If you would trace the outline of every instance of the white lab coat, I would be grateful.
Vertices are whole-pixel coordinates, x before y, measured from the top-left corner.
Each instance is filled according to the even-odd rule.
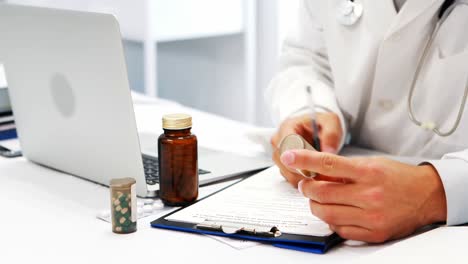
[[[438,14],[443,0],[408,0],[398,13],[395,9],[393,0],[360,0],[365,8],[360,20],[353,26],[343,26],[337,20],[338,5],[344,0],[303,0],[300,6],[297,29],[285,40],[281,58],[281,70],[271,82],[266,94],[275,117],[280,121],[308,107],[305,86],[312,86],[316,103],[340,116],[345,135],[350,131],[354,144],[396,155],[425,157],[434,165],[440,175],[446,192],[448,211],[447,224],[452,225],[468,222],[468,145],[468,109],[466,109],[458,130],[450,137],[441,137],[417,127],[408,118],[407,98],[411,83],[425,46],[438,20]],[[445,131],[453,126],[468,79],[468,5],[458,5],[443,24],[424,64],[414,95],[413,107],[418,119],[435,121]]]

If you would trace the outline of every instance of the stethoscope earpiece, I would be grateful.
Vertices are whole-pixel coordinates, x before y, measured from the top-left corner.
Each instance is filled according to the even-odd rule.
[[[347,26],[351,26],[355,24],[361,17],[363,13],[363,6],[361,0],[342,0],[337,10],[337,20],[343,25]]]

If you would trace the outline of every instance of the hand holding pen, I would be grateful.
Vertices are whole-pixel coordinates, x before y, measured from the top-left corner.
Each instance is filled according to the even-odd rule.
[[[280,159],[280,149],[279,151],[280,142],[287,136],[293,134],[299,135],[308,141],[311,145],[315,145],[317,148],[317,143],[314,143],[314,137],[318,138],[320,142],[320,146],[319,149],[324,152],[336,153],[343,135],[342,134],[340,119],[335,113],[329,112],[317,112],[308,111],[298,115],[294,115],[282,122],[278,130],[271,139],[271,143],[274,151],[273,156],[273,160],[280,170],[282,175],[292,184],[296,187],[298,182],[305,178],[296,171],[289,168],[282,163]],[[313,128],[312,118],[316,123],[317,129]],[[312,106],[308,106],[309,110],[313,107],[315,111],[315,101]],[[309,96],[305,87],[305,96]],[[312,98],[308,97],[309,102]],[[314,131],[318,131],[318,133],[314,133]]]

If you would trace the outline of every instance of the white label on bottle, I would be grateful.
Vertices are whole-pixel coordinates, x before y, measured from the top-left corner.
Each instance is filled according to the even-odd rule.
[[[137,203],[136,188],[136,184],[133,184],[131,187],[131,220],[132,222],[136,222],[137,220]]]

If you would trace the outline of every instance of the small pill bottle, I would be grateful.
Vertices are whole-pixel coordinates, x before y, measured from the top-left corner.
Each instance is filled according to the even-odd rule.
[[[198,198],[198,166],[197,143],[197,137],[191,133],[192,119],[190,115],[184,114],[169,114],[162,117],[162,125],[164,132],[158,139],[158,155],[160,182],[160,186],[159,195],[164,204],[170,206],[184,206],[192,203]]]
[[[111,204],[111,214],[112,230],[114,233],[125,234],[135,232],[137,229],[137,208],[136,185],[136,180],[133,178],[120,178],[118,179],[112,179],[109,184],[110,188]]]

